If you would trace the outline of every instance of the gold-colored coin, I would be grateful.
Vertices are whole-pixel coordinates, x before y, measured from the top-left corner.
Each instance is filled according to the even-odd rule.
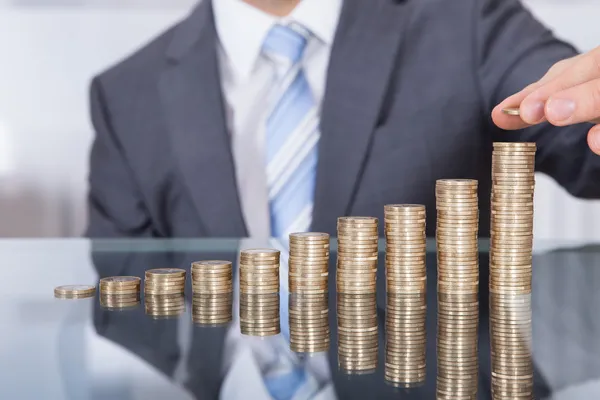
[[[182,269],[176,268],[160,268],[156,269],[153,269],[145,271],[146,278],[156,279],[185,278],[186,271]]]

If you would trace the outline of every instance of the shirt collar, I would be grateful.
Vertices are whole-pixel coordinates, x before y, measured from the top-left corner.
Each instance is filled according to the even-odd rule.
[[[240,0],[213,0],[213,9],[217,33],[222,47],[229,61],[236,72],[243,78],[248,78],[260,54],[263,42],[271,28],[277,23],[286,24],[292,22],[300,24],[309,30],[323,43],[328,46],[332,46],[340,15],[343,0],[302,0],[289,16],[280,18],[270,15]]]

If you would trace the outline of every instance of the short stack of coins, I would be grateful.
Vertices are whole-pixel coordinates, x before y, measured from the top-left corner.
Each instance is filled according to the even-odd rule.
[[[378,366],[378,324],[376,294],[353,294],[337,293],[337,300],[338,357],[338,365],[341,370],[350,374],[357,374],[372,373]]]
[[[153,269],[145,271],[144,291],[145,295],[164,295],[183,294],[185,289],[186,271],[182,269],[174,268],[160,268],[158,269]]]
[[[232,321],[233,292],[217,294],[205,294],[194,293],[192,297],[192,321],[197,324],[207,326],[217,326],[226,324]]]
[[[436,187],[437,224],[436,229],[438,277],[437,385],[437,399],[477,399],[479,365],[478,361],[479,293],[478,226],[479,219],[478,200],[478,184],[476,180],[458,179],[454,180],[437,180]]]
[[[330,344],[329,312],[328,305],[328,294],[301,294],[291,293],[289,296],[289,313],[290,347],[293,352],[303,353],[323,352],[329,350]]]
[[[376,285],[378,258],[378,219],[373,217],[340,217],[337,224],[338,252],[336,277],[337,285],[337,292],[347,294],[369,294],[376,293]]]
[[[327,233],[307,232],[303,233],[292,233],[289,237],[289,313],[290,345],[291,351],[306,353],[328,351],[330,344],[330,338],[328,300],[328,289],[330,237]]]
[[[280,333],[280,300],[279,296],[280,284],[279,280],[280,252],[274,249],[250,249],[241,251],[240,258],[240,326],[242,334],[257,336],[268,336]]]
[[[533,367],[531,353],[531,300],[533,225],[536,145],[532,143],[494,143],[492,163],[491,231],[490,266],[490,322],[492,377],[492,395],[494,399],[524,399],[533,397]]]
[[[144,290],[145,309],[147,314],[155,318],[167,318],[180,316],[185,310],[185,301],[184,296],[186,276],[186,270],[175,268],[160,268],[145,271]]]
[[[94,297],[96,290],[96,286],[86,285],[63,285],[55,288],[54,293],[55,298],[62,299],[80,299]]]
[[[385,219],[386,251],[386,286],[387,292],[385,380],[394,385],[402,387],[415,387],[423,384],[426,376],[426,233],[426,214],[424,205],[385,205]]]
[[[116,276],[114,277],[108,277],[100,279],[100,302],[101,306],[110,309],[123,309],[136,306],[140,303],[140,292],[141,280],[139,277],[129,276]]]
[[[205,295],[225,294],[233,292],[233,275],[232,264],[230,261],[214,260],[208,260],[206,261],[199,261],[191,263],[191,268],[192,288],[193,294]]]

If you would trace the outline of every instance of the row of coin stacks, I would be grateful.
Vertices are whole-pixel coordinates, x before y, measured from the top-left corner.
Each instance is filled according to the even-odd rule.
[[[492,395],[494,399],[533,398],[533,368],[531,358],[531,298],[535,143],[494,143],[492,170],[490,275],[490,323],[492,374]],[[443,179],[436,182],[437,306],[437,399],[476,399],[478,385],[479,275],[478,237],[479,218],[477,181],[466,179]],[[387,205],[384,210],[386,294],[385,345],[385,379],[391,384],[403,387],[418,386],[425,381],[426,315],[426,266],[425,207],[421,205]],[[339,368],[350,373],[367,373],[377,368],[379,344],[376,292],[378,259],[379,220],[372,217],[339,217],[337,225],[337,347]],[[290,346],[293,351],[305,353],[328,351],[330,343],[328,292],[330,235],[310,232],[290,234],[289,282],[290,294],[289,310]],[[280,251],[271,249],[248,249],[240,253],[240,326],[243,334],[259,336],[280,334]],[[227,261],[200,261],[192,264],[193,320],[201,324],[216,325],[231,321],[233,282],[232,263]],[[155,318],[181,315],[185,308],[184,294],[186,270],[165,268],[145,271],[145,311]],[[111,277],[100,280],[100,303],[110,309],[122,309],[139,304],[141,279],[137,277]],[[55,297],[72,299],[95,296],[96,286],[69,285],[55,288]]]

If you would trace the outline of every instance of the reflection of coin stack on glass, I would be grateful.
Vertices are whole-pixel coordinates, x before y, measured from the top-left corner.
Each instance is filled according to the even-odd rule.
[[[216,325],[228,323],[232,320],[233,282],[233,278],[232,263],[228,261],[213,260],[193,262],[191,266],[192,288],[193,292],[192,303],[192,318],[193,322],[204,325]]]
[[[376,294],[351,294],[337,293],[338,351],[338,365],[340,369],[348,373],[370,373],[376,369],[378,362],[378,326],[377,315]]]
[[[388,382],[403,387],[412,387],[420,385],[425,382],[426,366],[426,258],[425,206],[421,205],[386,205],[385,210],[387,306],[386,317],[386,348],[385,377]]]
[[[241,251],[240,260],[240,325],[242,334],[257,336],[268,336],[280,333],[279,296],[280,286],[279,282],[280,252],[274,249],[250,249]]]
[[[492,373],[492,394],[494,399],[533,398],[533,368],[531,356],[531,294],[532,272],[533,218],[533,206],[535,179],[534,174],[536,145],[532,143],[494,143],[492,174],[490,274],[490,322]]]
[[[478,183],[473,180],[438,180],[436,186],[437,227],[436,232],[438,268],[438,318],[437,351],[438,366],[437,377],[437,399],[476,399],[478,384],[478,329],[479,307],[478,295],[479,287],[478,238]]]
[[[146,314],[156,318],[167,318],[179,316],[185,311],[185,304],[184,293],[185,287],[186,271],[182,269],[170,268],[162,268],[145,271],[144,292]]]
[[[118,310],[136,306],[140,303],[140,288],[141,280],[139,277],[127,276],[117,276],[115,277],[109,277],[100,279],[100,302],[101,306],[110,309]]]
[[[377,365],[378,347],[378,328],[376,298],[376,280],[378,253],[378,219],[371,217],[339,217],[337,231],[338,238],[337,281],[338,359],[339,367],[349,372],[369,372],[375,369]]]
[[[330,238],[327,233],[312,233],[294,233],[289,236],[290,255],[289,260],[289,311],[290,345],[291,350],[297,352],[319,352],[328,350],[330,343],[329,335],[328,290],[328,277]]]

